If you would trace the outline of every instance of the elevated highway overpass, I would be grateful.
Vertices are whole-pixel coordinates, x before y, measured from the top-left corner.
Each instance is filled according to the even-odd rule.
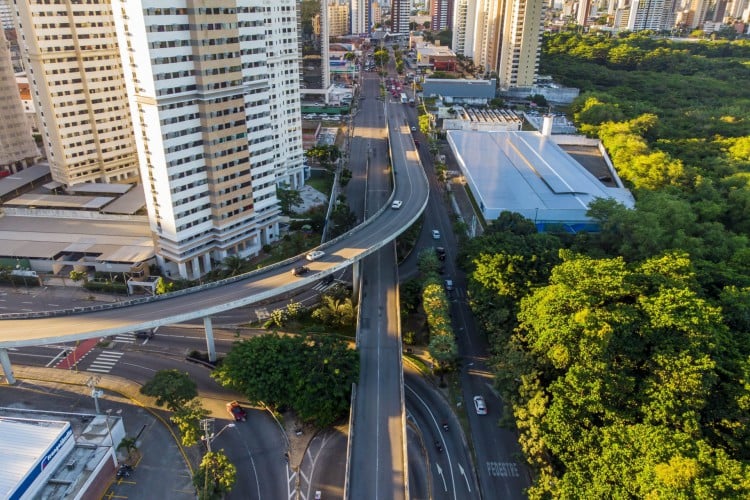
[[[349,232],[319,247],[326,255],[313,262],[306,261],[303,255],[233,278],[155,297],[63,310],[0,314],[0,363],[9,382],[14,382],[7,352],[8,348],[40,345],[110,336],[132,331],[204,318],[210,357],[213,349],[212,329],[209,317],[222,312],[262,301],[306,286],[350,265],[354,265],[356,282],[359,261],[384,246],[403,232],[417,220],[427,205],[429,190],[427,179],[421,164],[408,127],[401,113],[392,113],[388,120],[390,154],[395,188],[386,204],[367,220]],[[291,270],[302,263],[309,267],[311,272],[301,277],[292,276]],[[404,204],[397,210],[389,208],[391,199],[400,199]]]

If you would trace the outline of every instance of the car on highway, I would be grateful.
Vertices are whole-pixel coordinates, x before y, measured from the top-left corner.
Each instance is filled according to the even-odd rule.
[[[317,250],[310,252],[306,255],[306,259],[309,261],[313,261],[318,259],[324,256],[325,252],[320,250]]]
[[[411,130],[412,132],[416,132],[417,131],[417,127],[415,126],[411,126]]]
[[[400,209],[403,203],[401,200],[394,200],[392,203],[391,208],[394,209]]]
[[[484,398],[481,396],[474,396],[473,400],[476,413],[479,415],[487,415],[487,409]]]
[[[292,274],[295,276],[301,276],[309,272],[309,268],[305,266],[298,266],[292,269]]]
[[[247,421],[247,413],[245,409],[240,405],[238,401],[233,401],[226,404],[227,411],[232,417],[236,421]]]
[[[436,240],[439,240],[441,237],[440,231],[435,229],[433,229],[432,232],[432,238]]]
[[[446,257],[446,252],[444,247],[435,247],[435,249],[437,256],[440,261],[445,261]]]
[[[454,287],[453,281],[450,279],[446,279],[445,282],[445,287],[446,291],[453,291]]]

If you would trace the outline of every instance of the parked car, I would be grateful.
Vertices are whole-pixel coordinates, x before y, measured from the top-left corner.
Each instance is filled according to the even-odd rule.
[[[391,205],[392,209],[398,209],[402,206],[403,202],[400,200],[394,200]]]
[[[433,229],[432,232],[432,238],[436,240],[439,240],[441,237],[439,230]]]
[[[306,256],[306,260],[312,261],[316,260],[324,256],[325,252],[320,250],[316,250],[316,251],[309,252]]]
[[[226,404],[226,408],[228,412],[233,418],[236,421],[247,421],[247,413],[237,401],[233,401]]]
[[[300,276],[305,274],[309,272],[309,268],[305,266],[298,266],[294,268],[293,267],[292,274],[295,276]]]
[[[476,412],[479,415],[486,415],[487,413],[487,408],[483,397],[481,396],[474,396],[473,400]]]

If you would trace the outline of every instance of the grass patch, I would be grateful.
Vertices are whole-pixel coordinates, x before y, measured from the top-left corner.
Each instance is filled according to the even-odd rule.
[[[310,186],[329,197],[332,191],[334,178],[333,174],[329,172],[323,172],[319,170],[314,170],[310,179],[307,180],[306,184]]]
[[[470,189],[468,189],[468,185],[463,185],[462,187],[465,191],[472,205],[474,211],[480,224],[485,231],[488,225],[486,220],[484,218],[475,198],[472,193]]]
[[[420,358],[412,354],[403,353],[403,357],[408,359],[410,363],[414,365],[421,374],[422,376],[427,377],[431,375],[431,370],[429,366]]]

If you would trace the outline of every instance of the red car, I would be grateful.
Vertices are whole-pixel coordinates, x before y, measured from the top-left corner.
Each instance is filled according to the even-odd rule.
[[[226,404],[227,412],[232,416],[235,421],[247,421],[247,414],[246,412],[237,401],[233,401]]]

